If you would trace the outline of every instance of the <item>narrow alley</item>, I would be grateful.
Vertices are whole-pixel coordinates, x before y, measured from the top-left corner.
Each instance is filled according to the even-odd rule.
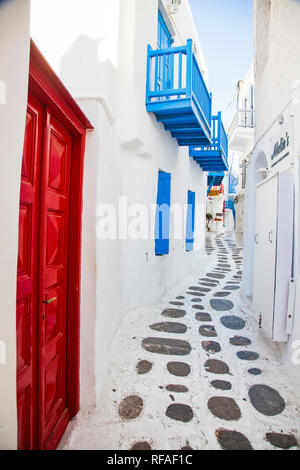
[[[124,317],[111,351],[108,375],[97,412],[81,413],[70,423],[59,449],[174,450],[228,449],[232,450],[290,448],[297,448],[300,436],[300,404],[297,400],[296,388],[287,377],[284,369],[280,364],[278,346],[266,342],[247,306],[239,293],[242,276],[243,251],[233,232],[219,236],[208,235],[206,239],[206,253],[202,258],[198,271],[186,278],[156,306],[133,312]]]

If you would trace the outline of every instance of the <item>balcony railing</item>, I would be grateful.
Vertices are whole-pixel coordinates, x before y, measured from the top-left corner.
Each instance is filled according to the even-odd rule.
[[[154,50],[148,45],[146,100],[147,111],[155,113],[158,120],[164,123],[165,127],[177,138],[179,145],[194,145],[211,142],[211,108],[212,96],[208,91],[194,53],[192,40],[188,40],[186,45],[167,49]]]
[[[230,127],[230,132],[238,127],[249,128],[254,128],[255,126],[255,112],[252,108],[252,110],[246,110],[238,109]]]
[[[204,171],[228,171],[228,138],[221,117],[221,113],[218,113],[218,115],[212,117],[212,140],[211,145],[203,145],[195,147],[190,147],[190,155],[197,161]]]

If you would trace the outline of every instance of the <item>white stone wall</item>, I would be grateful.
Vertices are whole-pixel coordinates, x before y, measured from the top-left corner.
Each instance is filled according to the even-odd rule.
[[[107,360],[109,349],[122,317],[126,312],[158,301],[165,292],[187,274],[197,262],[204,239],[205,228],[206,176],[195,162],[189,157],[188,148],[179,148],[177,142],[151,114],[147,113],[145,105],[147,44],[156,49],[158,0],[73,0],[70,11],[70,0],[32,0],[32,36],[38,46],[84,110],[96,130],[88,137],[85,161],[83,232],[81,349],[81,406],[86,407],[95,403],[100,395],[107,367]],[[127,196],[129,204],[143,203],[149,208],[156,203],[158,169],[172,173],[171,194],[171,203],[186,204],[188,189],[196,192],[196,202],[199,206],[199,213],[196,217],[196,229],[201,239],[192,253],[185,252],[185,240],[172,240],[173,226],[171,221],[170,256],[156,257],[154,253],[154,240],[125,240],[101,241],[96,238],[97,210],[100,204],[111,203],[118,208],[119,196]],[[206,81],[208,77],[207,70],[188,3],[184,0],[176,14],[169,17],[175,33],[174,45],[183,44],[191,37],[196,43],[195,51]],[[53,38],[53,24],[56,32]]]
[[[15,449],[17,445],[16,381],[16,287],[18,240],[19,200],[21,167],[26,113],[30,35],[29,34],[29,10],[30,4],[28,0],[13,0],[0,4],[0,80],[2,84],[2,97],[0,101],[0,140],[1,144],[0,177],[1,194],[0,207],[2,220],[0,234],[0,257],[1,261],[0,278],[1,307],[0,314],[0,449]]]
[[[254,150],[249,170],[245,195],[245,210],[247,214],[245,221],[244,246],[244,271],[242,287],[244,294],[252,297],[253,289],[253,265],[256,203],[255,192],[255,186],[265,175],[256,171],[266,166],[272,171],[288,171],[294,174],[295,192],[294,278],[299,278],[300,274],[300,195],[299,188],[300,168],[299,164],[300,150],[300,136],[298,130],[300,126],[300,64],[298,59],[300,52],[299,32],[300,16],[300,2],[291,0],[255,0],[254,4],[255,22],[255,85],[256,107],[256,134]],[[296,364],[293,347],[300,338],[300,312],[296,310],[293,333],[290,337],[288,344],[282,344],[280,348],[282,352],[282,360],[291,372],[291,377],[300,383],[300,367]],[[274,140],[288,130],[290,137],[290,159],[271,169]]]

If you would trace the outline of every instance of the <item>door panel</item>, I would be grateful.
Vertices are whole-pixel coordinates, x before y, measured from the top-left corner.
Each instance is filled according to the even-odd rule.
[[[17,334],[17,396],[18,418],[18,443],[19,449],[27,449],[34,448],[36,439],[36,389],[37,365],[35,360],[37,351],[36,335],[37,331],[36,319],[37,309],[37,274],[38,256],[36,248],[38,244],[37,231],[38,224],[39,206],[40,158],[41,147],[43,108],[33,96],[29,96],[27,114],[21,176],[19,222],[19,242],[17,276],[17,307],[16,312]]]
[[[42,315],[40,319],[40,367],[41,381],[39,390],[43,406],[43,412],[40,416],[41,437],[41,445],[45,448],[52,447],[51,443],[53,431],[63,417],[68,414],[67,405],[67,359],[66,355],[67,343],[67,310],[68,268],[68,249],[70,170],[72,143],[71,135],[47,112],[46,127],[45,131],[42,208],[41,219],[41,268],[40,299]]]
[[[277,205],[278,183],[277,177],[273,177],[258,186],[256,194],[256,239],[255,250],[253,304],[256,315],[262,315],[262,327],[269,336],[273,336],[274,291],[275,287],[276,255],[277,223]]]

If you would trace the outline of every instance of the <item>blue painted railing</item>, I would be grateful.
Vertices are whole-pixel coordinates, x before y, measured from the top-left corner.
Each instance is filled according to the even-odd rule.
[[[211,145],[204,145],[195,147],[193,151],[202,152],[200,151],[206,152],[210,152],[221,151],[226,159],[228,161],[228,138],[222,121],[221,112],[219,112],[218,115],[212,116],[212,141]]]
[[[212,125],[211,129],[212,135],[212,141],[210,145],[205,144],[197,146],[190,147],[190,156],[194,158],[205,171],[228,171],[228,137],[223,124],[222,120],[221,111],[218,114],[212,117]]]
[[[239,180],[238,177],[234,177],[230,172],[229,176],[228,189],[228,193],[231,194],[236,194],[236,188],[238,184]]]
[[[208,91],[201,72],[196,58],[193,52],[193,41],[189,39],[186,45],[182,46],[159,50],[153,50],[150,45],[148,46],[147,69],[146,104],[148,106],[158,103],[163,107],[163,103],[177,102],[180,104],[187,100],[192,100],[206,128],[205,130],[210,136],[211,120],[212,96]],[[150,112],[153,109],[149,108]]]

